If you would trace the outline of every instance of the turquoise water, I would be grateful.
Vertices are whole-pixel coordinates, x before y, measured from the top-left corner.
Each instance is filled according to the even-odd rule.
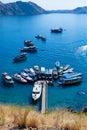
[[[56,107],[61,108],[66,108],[67,106],[71,106],[75,109],[77,110],[81,110],[83,106],[87,106],[87,15],[64,14],[63,14],[46,14],[48,15],[28,16],[23,16],[19,17],[15,16],[7,17],[0,17],[0,78],[3,72],[5,71],[9,73],[9,75],[12,75],[17,72],[20,72],[25,68],[33,67],[35,65],[44,66],[47,68],[53,68],[56,61],[59,60],[61,64],[61,65],[66,66],[64,65],[69,64],[78,72],[84,73],[83,74],[83,81],[80,85],[76,86],[75,85],[73,86],[64,88],[58,85],[56,81],[54,87],[48,86],[48,104],[48,108],[52,108]],[[4,87],[0,79],[0,102],[3,103],[19,105],[31,105],[32,107],[31,97],[32,89],[33,85],[23,85],[15,83],[13,88]],[[38,48],[38,52],[34,54],[28,54],[27,56],[28,58],[26,62],[22,62],[15,64],[13,63],[13,59],[16,55],[20,54],[20,50],[24,45],[23,41],[27,39],[28,40],[32,40],[34,43]],[[62,34],[54,34],[50,33],[50,29],[52,28],[56,28],[57,27],[62,27],[64,30]],[[45,42],[35,39],[35,35],[37,35],[39,34],[43,35],[47,37],[47,41]],[[79,90],[80,91],[85,91],[85,95],[78,95]]]

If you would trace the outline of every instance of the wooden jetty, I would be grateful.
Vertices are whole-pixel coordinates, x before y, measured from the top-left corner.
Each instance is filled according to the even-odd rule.
[[[43,115],[46,111],[47,99],[46,100],[47,96],[47,92],[46,94],[47,87],[47,85],[46,81],[42,81],[42,101],[41,108],[41,112]]]

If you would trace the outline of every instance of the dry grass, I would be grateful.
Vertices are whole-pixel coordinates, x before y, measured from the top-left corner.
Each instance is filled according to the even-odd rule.
[[[0,105],[0,126],[3,126],[3,129],[6,125],[8,127],[10,124],[10,127],[17,126],[25,127],[26,128],[30,127],[34,128],[51,127],[56,128],[60,128],[64,130],[87,130],[87,115],[86,115],[82,113],[78,114],[79,113],[73,113],[61,110],[62,111],[58,110],[52,111],[48,113],[42,115],[41,113],[37,112],[31,108],[27,107],[23,108],[25,107],[16,107]],[[6,129],[8,130],[8,128]]]

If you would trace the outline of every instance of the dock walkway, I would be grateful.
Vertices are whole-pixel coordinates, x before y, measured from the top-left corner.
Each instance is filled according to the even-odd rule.
[[[47,105],[46,101],[46,97],[47,97],[46,93],[46,89],[47,85],[46,81],[43,81],[42,84],[42,101],[41,108],[41,112],[43,115],[46,111],[46,103]]]

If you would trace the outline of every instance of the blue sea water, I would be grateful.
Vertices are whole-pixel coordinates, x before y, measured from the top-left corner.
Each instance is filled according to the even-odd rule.
[[[83,82],[77,86],[75,85],[66,88],[59,86],[57,82],[55,82],[55,86],[54,87],[48,86],[47,92],[48,100],[47,98],[48,104],[47,102],[48,108],[52,109],[55,107],[61,108],[65,108],[69,106],[73,107],[76,110],[80,110],[85,106],[87,106],[87,15],[85,14],[78,15],[74,14],[45,14],[47,15],[27,16],[20,16],[0,17],[0,103],[18,105],[28,105],[32,106],[31,97],[33,85],[28,85],[30,84],[24,85],[15,83],[14,85],[15,86],[10,88],[3,86],[1,79],[2,72],[6,71],[7,72],[11,75],[12,75],[17,72],[21,72],[24,68],[29,68],[34,66],[35,65],[44,66],[47,68],[54,68],[56,60],[60,61],[61,65],[65,66],[66,64],[70,64],[75,70],[75,71],[83,73]],[[28,59],[27,60],[27,61],[16,64],[13,63],[13,59],[16,55],[20,54],[20,50],[24,45],[24,40],[28,39],[26,40],[32,40],[34,43],[38,48],[38,52],[34,54],[27,54]],[[62,34],[54,34],[50,32],[51,27],[52,28],[56,28],[61,26],[64,30]],[[35,35],[37,35],[40,34],[46,36],[47,40],[46,42],[41,41],[37,39],[35,39]],[[80,91],[84,91],[86,93],[83,95],[79,95],[78,92]]]

